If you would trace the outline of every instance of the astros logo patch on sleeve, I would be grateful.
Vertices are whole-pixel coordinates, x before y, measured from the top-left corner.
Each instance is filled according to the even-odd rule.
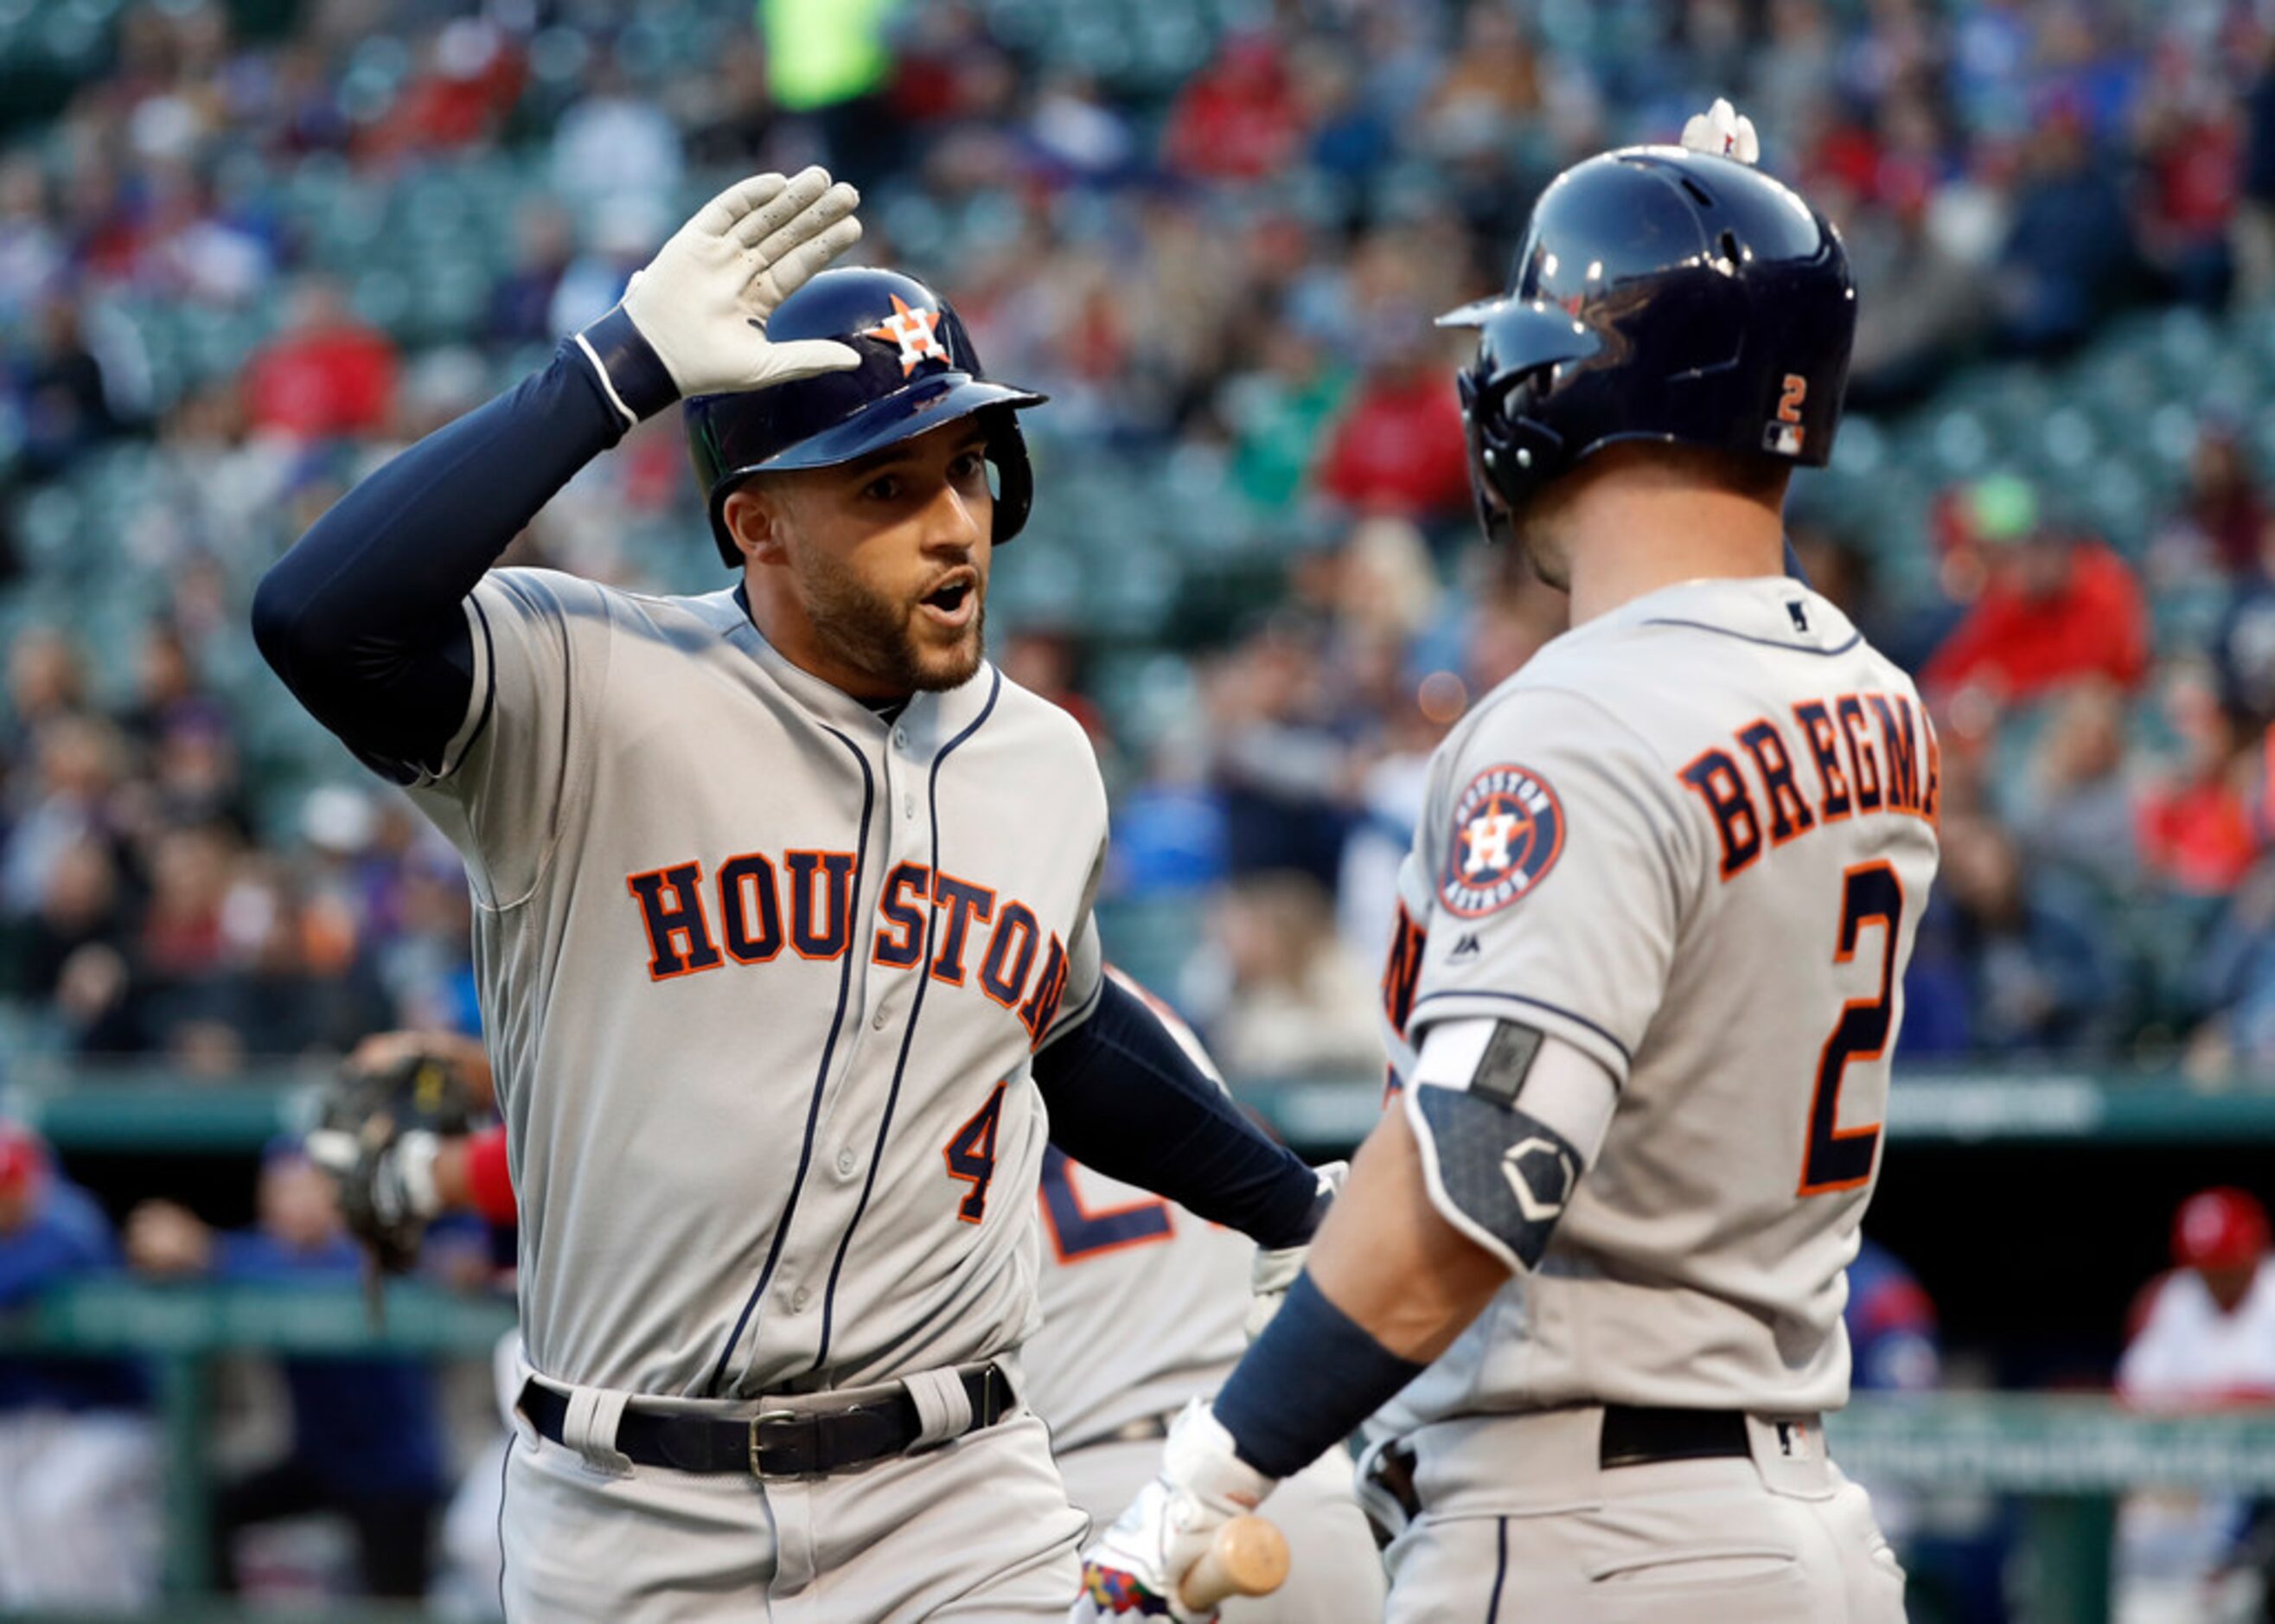
[[[1480,772],[1463,790],[1455,807],[1452,836],[1440,884],[1440,899],[1453,913],[1471,918],[1493,912],[1523,897],[1550,872],[1561,850],[1565,827],[1561,804],[1545,780],[1527,768],[1507,763]]]

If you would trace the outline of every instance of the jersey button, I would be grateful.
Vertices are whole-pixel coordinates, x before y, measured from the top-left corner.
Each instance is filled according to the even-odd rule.
[[[908,749],[908,736],[905,729],[896,729],[893,735],[893,741],[896,746],[904,751]]]
[[[873,1016],[871,1023],[873,1029],[881,1031],[888,1025],[888,1016],[887,1011],[881,1008]]]
[[[790,1306],[793,1311],[802,1311],[810,1304],[811,1294],[807,1288],[801,1288],[794,1292],[790,1299]]]
[[[850,1149],[840,1150],[835,1160],[836,1170],[841,1175],[850,1177],[858,1165],[858,1158]]]

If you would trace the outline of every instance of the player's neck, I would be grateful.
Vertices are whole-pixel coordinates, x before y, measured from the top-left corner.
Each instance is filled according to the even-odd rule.
[[[1687,482],[1626,479],[1603,481],[1583,493],[1556,521],[1556,541],[1568,561],[1572,624],[1580,625],[1663,587],[1694,579],[1758,578],[1783,574],[1783,530],[1780,512],[1772,503],[1719,487]]]
[[[872,708],[882,704],[906,704],[913,691],[873,675],[840,655],[787,586],[775,579],[745,570],[744,605],[756,630],[777,653],[792,665]]]

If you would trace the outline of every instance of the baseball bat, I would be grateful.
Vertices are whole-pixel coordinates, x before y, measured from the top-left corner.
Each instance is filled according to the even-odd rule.
[[[1184,1606],[1198,1611],[1213,1608],[1230,1596],[1264,1596],[1280,1588],[1288,1575],[1291,1558],[1285,1536],[1275,1525],[1258,1515],[1241,1515],[1221,1526],[1212,1545],[1187,1573],[1178,1587],[1178,1598]]]

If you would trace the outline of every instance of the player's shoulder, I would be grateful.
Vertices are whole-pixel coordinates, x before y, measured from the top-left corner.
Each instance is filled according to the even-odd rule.
[[[113,1229],[104,1211],[94,1195],[80,1185],[57,1175],[50,1180],[43,1195],[43,1216],[53,1227],[93,1250],[101,1250],[110,1246]]]
[[[1843,610],[1801,581],[1781,577],[1701,579],[1678,583],[1643,595],[1552,642],[1533,664],[1661,691],[1668,672],[1697,668],[1728,674],[1764,668],[1805,672],[1816,662],[1880,660]]]
[[[2137,1290],[2126,1313],[2128,1340],[2154,1331],[2165,1334],[2182,1326],[2194,1327],[2210,1306],[2210,1297],[2191,1271],[2173,1268],[2152,1277]]]
[[[477,597],[550,609],[562,614],[586,611],[603,603],[615,590],[601,583],[559,570],[533,566],[503,566],[489,570],[476,585]]]
[[[1911,679],[1874,649],[1841,609],[1802,583],[1783,578],[1687,581],[1648,593],[1551,641],[1487,699],[1481,709],[1509,708],[1515,715],[1544,708],[1543,695],[1558,695],[1564,708],[1600,715],[1614,730],[1622,728],[1645,738],[1688,736],[1687,719],[1767,698],[1784,689],[1828,685],[1846,691],[1871,686],[1913,695]]]
[[[1064,757],[1069,764],[1078,764],[1094,774],[1097,771],[1096,755],[1090,736],[1080,721],[1065,708],[1019,684],[989,661],[974,683],[994,682],[997,685],[994,704],[994,720],[1004,725],[1008,736],[1017,738],[1023,746]]]
[[[546,620],[583,626],[595,631],[633,630],[649,635],[671,631],[697,637],[729,631],[744,614],[732,588],[692,597],[642,592],[549,568],[517,566],[490,570],[477,585],[474,601],[487,619],[502,614],[525,620]]]

